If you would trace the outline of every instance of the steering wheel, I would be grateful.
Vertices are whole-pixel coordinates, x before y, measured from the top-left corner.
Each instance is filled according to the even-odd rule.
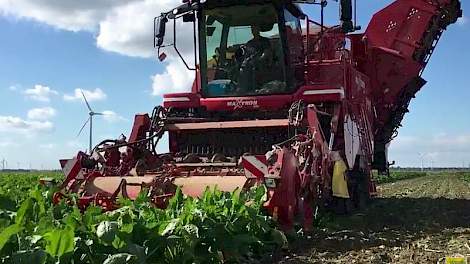
[[[217,71],[222,71],[220,72],[228,73],[229,71],[229,70],[221,66],[215,66],[217,67],[213,67],[211,68]]]

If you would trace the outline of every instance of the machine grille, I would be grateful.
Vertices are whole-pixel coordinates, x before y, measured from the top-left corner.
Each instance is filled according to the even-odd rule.
[[[288,129],[284,127],[276,128],[271,127],[269,128],[242,128],[217,130],[195,131],[187,131],[170,134],[170,147],[172,152],[177,153],[192,153],[204,156],[210,156],[217,153],[223,154],[227,157],[240,156],[247,153],[254,154],[263,154],[272,149],[272,145],[282,142],[289,138]]]

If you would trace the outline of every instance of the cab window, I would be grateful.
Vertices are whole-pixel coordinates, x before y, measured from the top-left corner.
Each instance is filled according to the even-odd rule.
[[[289,62],[291,65],[290,69],[293,76],[291,76],[295,83],[299,83],[303,80],[304,66],[304,46],[301,28],[300,21],[297,17],[292,14],[289,10],[285,9],[284,12],[285,26],[285,30],[288,54],[287,55]]]
[[[203,91],[205,96],[209,97],[232,96],[247,96],[285,93],[290,91],[286,75],[285,56],[280,35],[277,9],[271,4],[263,4],[261,5],[243,5],[205,10],[206,50],[206,68],[205,75],[207,82]]]

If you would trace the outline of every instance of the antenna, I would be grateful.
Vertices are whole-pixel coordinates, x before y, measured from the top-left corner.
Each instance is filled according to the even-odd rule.
[[[354,29],[356,30],[358,29],[357,22],[357,0],[354,0]]]
[[[87,119],[81,128],[78,134],[77,135],[78,138],[81,134],[86,125],[89,123],[89,152],[90,156],[92,154],[93,134],[93,116],[98,115],[105,115],[102,113],[94,112],[91,107],[87,100],[83,90],[80,89],[82,95],[85,103],[89,111],[88,115],[89,115],[88,119]]]

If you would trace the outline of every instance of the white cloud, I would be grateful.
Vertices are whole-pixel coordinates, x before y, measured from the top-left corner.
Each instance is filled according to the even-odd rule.
[[[43,149],[49,150],[54,149],[57,145],[53,143],[50,143],[46,144],[40,144],[39,147]]]
[[[431,166],[431,162],[436,166],[441,166],[458,167],[463,165],[461,164],[470,162],[470,134],[451,135],[443,133],[435,135],[419,137],[415,137],[399,136],[396,140],[392,141],[390,148],[390,160],[397,160],[397,166],[419,166],[421,161],[421,155],[424,155],[425,166]]]
[[[416,153],[420,152],[424,153],[445,152],[470,152],[470,134],[457,135],[443,134],[433,135],[435,136],[421,137],[413,137],[399,136],[396,140],[392,141],[391,148],[398,151],[410,152],[414,152]]]
[[[102,112],[103,114],[103,119],[108,122],[113,123],[121,121],[127,121],[127,119],[119,115],[113,111],[107,110]]]
[[[27,97],[33,100],[44,102],[48,102],[50,101],[50,97],[54,95],[58,95],[58,92],[50,88],[50,87],[38,84],[33,87],[35,88],[28,89],[22,92],[27,96]]]
[[[457,20],[457,24],[459,25],[463,25],[467,24],[468,20],[467,17],[463,16]]]
[[[119,53],[131,56],[142,57],[150,57],[154,54],[153,47],[152,30],[153,18],[163,10],[161,7],[166,6],[169,1],[141,1],[111,10],[106,18],[99,22],[99,33],[97,37],[97,46],[105,50]],[[136,14],[139,14],[139,19],[136,19]]]
[[[10,147],[15,145],[15,143],[13,141],[9,140],[0,140],[0,148]]]
[[[18,89],[19,88],[15,85],[12,85],[7,88],[11,91],[17,91]]]
[[[91,31],[96,29],[99,21],[105,18],[109,10],[138,0],[79,0],[81,1],[73,0],[2,0],[0,3],[0,12],[9,15],[25,19],[30,19],[44,23],[58,28],[72,31],[87,30]]]
[[[2,0],[0,3],[0,14],[9,15],[19,18],[26,19],[31,19],[60,29],[72,31],[88,31],[97,33],[97,45],[103,49],[131,56],[150,57],[155,53],[152,50],[152,42],[153,18],[163,12],[168,11],[181,4],[181,0],[79,0]],[[184,34],[180,34],[182,38],[191,37]],[[182,39],[180,43],[184,45],[185,41]]]
[[[100,22],[100,30],[97,39],[97,45],[102,49],[130,56],[143,57],[157,57],[156,51],[153,47],[152,30],[153,19],[156,15],[169,10],[181,3],[180,1],[170,0],[162,0],[158,1],[144,0],[114,9],[104,20]],[[163,50],[168,55],[165,72],[151,76],[153,81],[152,90],[152,94],[156,96],[168,93],[190,91],[192,83],[194,79],[194,72],[188,70],[172,48],[170,47]],[[193,34],[192,27],[179,21],[177,25],[178,48],[189,65],[194,65],[193,48]],[[168,23],[166,40],[170,43],[173,38],[172,23]],[[138,16],[138,21],[134,18]]]
[[[66,146],[73,149],[77,149],[84,146],[85,145],[76,140],[71,140],[67,142],[66,141]]]
[[[104,92],[104,91],[99,88],[94,89],[96,90],[90,91],[92,90],[78,89],[79,88],[75,89],[73,94],[64,94],[63,98],[67,101],[79,101],[83,100],[82,91],[86,98],[88,102],[95,101],[106,100],[107,96]]]
[[[41,122],[43,121],[38,121],[24,120],[20,117],[6,116],[0,116],[0,132],[13,132],[13,133],[17,132],[29,134],[32,134],[40,132],[48,132],[52,131],[54,127],[52,122],[47,121]]]
[[[65,30],[78,31],[82,30],[96,33],[96,45],[103,50],[114,52],[128,56],[148,58],[157,57],[156,51],[153,47],[152,31],[153,27],[153,18],[163,12],[168,11],[181,4],[181,0],[79,0],[0,0],[0,13],[8,14],[19,18],[32,19]],[[190,90],[193,77],[191,72],[186,69],[170,46],[164,50],[168,56],[168,63],[165,71],[153,76],[153,95],[160,95],[166,92],[178,92]],[[178,21],[177,26],[178,48],[190,65],[192,64],[193,36],[192,26]],[[171,42],[173,36],[172,23],[168,23],[167,34],[167,42]],[[79,100],[76,91],[75,94],[63,96],[67,100]]]
[[[97,37],[97,45],[102,49],[130,56],[143,57],[157,57],[156,51],[153,47],[153,41],[152,34],[154,17],[165,11],[169,11],[173,8],[181,4],[181,1],[175,0],[141,0],[125,5],[116,8],[110,11],[108,15],[99,24],[99,33]],[[193,35],[192,26],[185,24],[184,26],[181,20],[177,20],[177,26],[178,48],[184,55],[193,49]],[[166,40],[169,41],[173,39],[173,30],[170,30],[172,26],[172,22],[167,24],[167,33]],[[137,15],[140,19],[135,19]]]
[[[191,85],[195,77],[194,72],[188,71],[182,62],[178,60],[174,59],[170,59],[165,72],[161,74],[157,74],[152,77],[153,84],[152,87],[152,95],[161,95],[167,93],[187,92],[191,90]]]
[[[56,115],[57,111],[54,108],[50,107],[44,107],[42,108],[35,108],[28,111],[27,115],[29,119],[34,120],[38,120],[43,121],[48,120]]]

